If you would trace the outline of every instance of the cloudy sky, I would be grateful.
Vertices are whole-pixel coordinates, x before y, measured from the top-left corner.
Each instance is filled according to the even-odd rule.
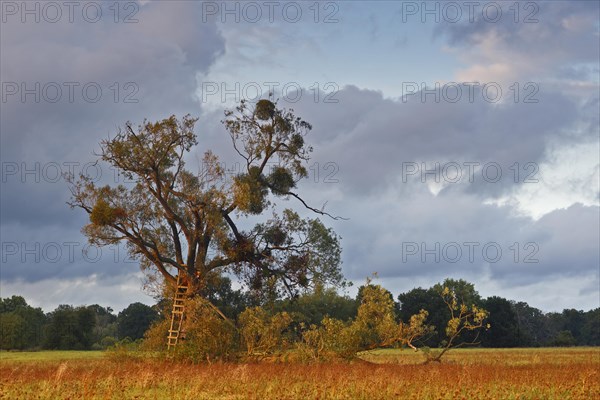
[[[214,149],[235,170],[228,137],[220,123],[224,110],[243,97],[255,101],[273,90],[281,106],[292,108],[314,126],[308,140],[315,149],[309,165],[310,176],[300,186],[307,200],[349,220],[323,220],[342,236],[344,275],[359,284],[376,271],[382,284],[396,295],[417,286],[427,287],[448,277],[472,281],[483,296],[497,295],[526,302],[545,311],[600,307],[599,5],[597,1],[477,2],[396,2],[392,1],[254,2],[133,1],[111,2],[1,2],[0,73],[2,92],[0,121],[2,178],[0,231],[2,248],[0,296],[23,295],[32,304],[50,311],[59,304],[102,304],[120,310],[133,301],[154,302],[142,289],[142,275],[121,248],[90,248],[80,231],[87,217],[66,205],[70,192],[60,172],[85,172],[103,182],[117,183],[123,180],[105,165],[93,164],[99,141],[114,133],[126,121],[140,122],[189,113],[201,117],[196,127],[200,144],[189,160],[193,162],[205,149]]]

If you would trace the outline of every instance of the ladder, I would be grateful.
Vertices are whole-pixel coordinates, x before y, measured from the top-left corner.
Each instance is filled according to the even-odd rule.
[[[168,349],[175,347],[180,339],[183,339],[184,333],[182,328],[184,317],[184,302],[188,287],[188,281],[178,273],[176,288],[174,297],[171,322],[169,331],[168,332]]]

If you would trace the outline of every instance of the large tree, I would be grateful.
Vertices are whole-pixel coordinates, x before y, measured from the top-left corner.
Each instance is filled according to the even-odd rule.
[[[159,318],[158,312],[151,307],[141,303],[137,302],[131,304],[117,315],[117,331],[120,340],[128,337],[133,340],[140,339],[153,322]]]
[[[128,252],[140,261],[143,270],[159,272],[167,282],[174,283],[178,274],[184,275],[190,283],[188,292],[205,296],[213,290],[211,285],[220,274],[227,272],[237,275],[251,289],[258,290],[274,283],[292,294],[315,283],[340,285],[344,283],[340,270],[340,248],[338,236],[317,219],[302,219],[297,212],[288,208],[277,214],[272,199],[277,198],[291,199],[301,207],[317,214],[338,218],[310,205],[296,190],[297,183],[307,176],[306,164],[312,148],[306,144],[304,138],[311,128],[310,124],[269,100],[259,100],[253,108],[243,100],[235,110],[226,111],[223,123],[244,166],[243,172],[229,179],[217,156],[209,150],[204,152],[202,169],[196,173],[187,169],[183,158],[198,145],[194,127],[197,120],[188,115],[179,120],[174,116],[155,123],[145,121],[136,129],[129,122],[111,138],[101,142],[100,159],[120,171],[133,184],[112,186],[99,186],[86,176],[70,177],[72,198],[69,204],[82,209],[89,214],[90,222],[82,229],[90,243],[101,246],[126,241]],[[249,219],[262,221],[252,227]]]
[[[490,314],[487,320],[493,328],[482,332],[482,345],[485,347],[498,347],[507,348],[519,346],[518,325],[517,317],[509,300],[497,296],[493,296],[483,300],[483,306]]]

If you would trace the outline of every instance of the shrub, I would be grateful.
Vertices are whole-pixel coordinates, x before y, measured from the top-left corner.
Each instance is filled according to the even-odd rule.
[[[141,350],[147,351],[160,352],[167,350],[167,334],[170,327],[170,319],[165,319],[154,322],[146,332],[145,332],[141,347]]]
[[[305,360],[327,360],[343,358],[344,359],[352,359],[360,349],[360,344],[361,338],[357,330],[357,325],[353,323],[348,323],[329,317],[325,317],[320,326],[312,325],[302,333],[302,340],[297,345],[297,350]]]
[[[238,319],[242,343],[245,347],[248,355],[257,354],[271,354],[277,350],[285,348],[287,343],[284,333],[290,326],[292,318],[288,312],[281,312],[271,315],[261,307],[252,307],[247,309],[239,315]]]
[[[233,323],[222,318],[208,301],[198,296],[186,302],[186,316],[182,338],[174,349],[173,353],[176,358],[196,363],[205,361],[209,362],[231,360],[236,358],[238,347],[237,331]],[[168,327],[162,332],[167,332]]]

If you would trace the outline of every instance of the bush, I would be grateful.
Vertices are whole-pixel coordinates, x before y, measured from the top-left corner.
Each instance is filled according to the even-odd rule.
[[[105,336],[98,342],[93,344],[91,348],[93,349],[91,350],[105,350],[117,344],[118,340],[115,338],[111,336]]]
[[[575,339],[570,330],[562,330],[564,331],[560,331],[551,343],[552,346],[566,347],[575,346],[577,343],[576,339]]]
[[[196,363],[206,361],[210,362],[232,360],[236,358],[238,349],[238,340],[236,326],[230,321],[222,318],[208,301],[199,297],[186,301],[186,313],[185,330],[182,334],[182,338],[173,350],[175,358]],[[162,332],[167,332],[168,327]]]
[[[289,328],[292,321],[290,314],[286,312],[282,312],[271,315],[261,307],[252,307],[247,309],[239,315],[238,319],[242,343],[245,347],[248,355],[265,354],[271,354],[277,350],[283,349],[288,345],[283,333]]]
[[[320,326],[312,325],[302,333],[302,340],[297,344],[296,349],[300,354],[302,359],[312,361],[337,359],[341,358],[346,359],[351,359],[355,357],[360,348],[361,337],[357,331],[357,325],[354,323],[347,323],[333,318],[325,317]]]
[[[170,320],[165,319],[156,322],[151,325],[149,329],[145,332],[143,340],[141,347],[141,350],[147,351],[158,352],[167,351],[167,338],[168,330],[170,327]]]

